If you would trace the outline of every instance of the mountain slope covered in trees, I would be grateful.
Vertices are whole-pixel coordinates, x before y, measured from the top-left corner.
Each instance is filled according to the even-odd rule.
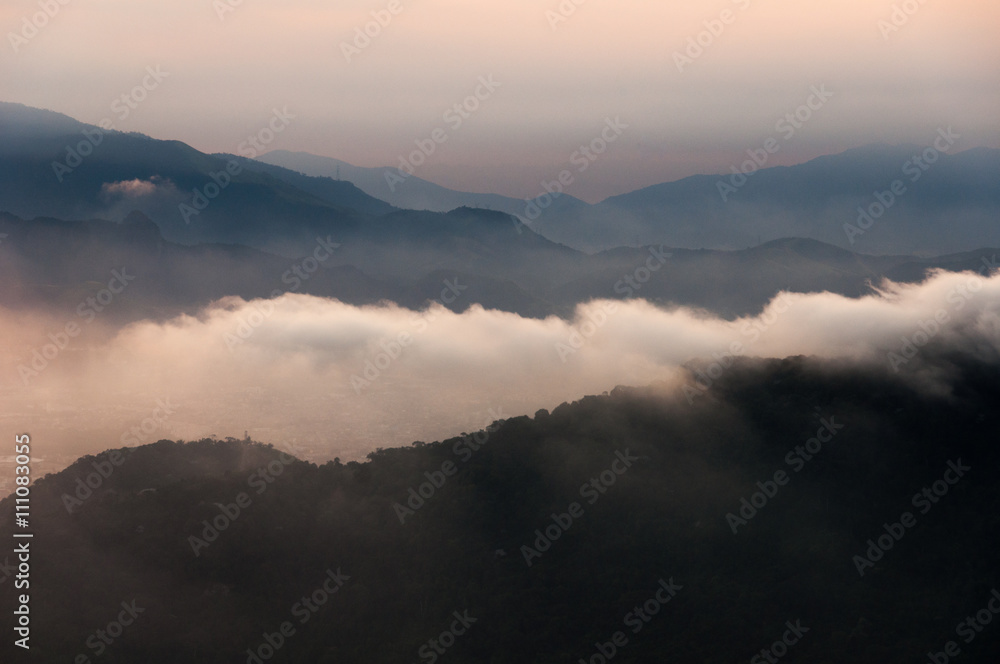
[[[435,443],[377,451],[364,463],[314,465],[248,441],[168,442],[84,458],[63,472],[37,481],[32,490],[34,648],[45,661],[71,661],[79,653],[101,662],[246,662],[280,643],[272,662],[576,662],[615,649],[614,662],[746,662],[796,628],[790,651],[797,662],[919,662],[955,639],[967,661],[987,661],[999,652],[997,635],[984,631],[965,644],[955,626],[986,607],[997,584],[998,500],[992,486],[1000,408],[1000,362],[924,349],[928,373],[947,377],[946,387],[916,388],[922,381],[863,366],[798,358],[766,361],[741,360],[690,401],[674,387],[624,388],[536,414],[484,423],[484,430]],[[144,612],[96,657],[96,636],[132,601]],[[14,507],[9,497],[0,506],[7,541]],[[10,595],[4,594],[3,623],[11,620]]]

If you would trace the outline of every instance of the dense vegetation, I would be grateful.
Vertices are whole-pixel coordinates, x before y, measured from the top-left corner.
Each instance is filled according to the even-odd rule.
[[[83,458],[64,472],[36,481],[32,496],[32,660],[70,663],[78,654],[100,662],[243,662],[287,621],[295,628],[269,662],[417,662],[562,662],[587,661],[620,630],[628,642],[615,648],[614,662],[748,662],[798,621],[809,631],[789,649],[788,662],[916,662],[958,640],[963,662],[997,661],[1000,625],[984,626],[970,645],[956,637],[955,626],[984,607],[1000,583],[996,561],[1000,499],[995,491],[1000,394],[999,366],[954,356],[947,364],[951,391],[923,392],[880,370],[801,359],[739,362],[692,404],[675,390],[622,388],[529,417],[514,417],[476,435],[372,453],[367,462],[308,464],[248,440],[161,442],[128,451],[89,498],[66,501],[96,466],[108,470],[111,454]],[[860,576],[857,558],[908,510],[917,522]],[[87,641],[133,601],[145,611],[98,655]],[[194,555],[191,541],[244,491],[248,499],[231,525]],[[944,477],[950,461],[970,467],[924,514],[910,498]],[[573,513],[571,526],[527,566],[523,546],[536,547],[537,534]],[[775,495],[733,533],[731,514],[759,490],[758,482]],[[440,656],[428,643],[457,623],[454,612],[476,619]],[[339,572],[339,587],[315,613],[294,606]],[[633,613],[663,587],[678,587],[654,617],[641,623]],[[10,649],[11,578],[3,586],[4,651]],[[828,441],[807,458],[795,450],[826,427]],[[14,507],[10,498],[0,504],[3,540],[9,542]],[[405,512],[410,488],[435,493]],[[784,486],[766,484],[781,469],[788,475]],[[603,489],[580,490],[594,477]]]

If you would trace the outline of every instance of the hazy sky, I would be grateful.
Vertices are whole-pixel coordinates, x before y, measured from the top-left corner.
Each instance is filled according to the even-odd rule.
[[[785,164],[875,141],[930,143],[938,127],[951,125],[964,137],[960,150],[979,145],[998,147],[1000,5],[994,0],[838,0],[834,2],[791,2],[787,0],[388,0],[173,0],[155,3],[116,0],[47,0],[58,11],[50,18],[39,14],[39,0],[2,0],[0,20],[6,38],[0,61],[1,99],[56,110],[90,123],[112,118],[116,128],[182,140],[201,150],[235,152],[241,141],[265,127],[275,106],[296,116],[268,148],[309,151],[364,166],[394,165],[439,127],[447,136],[416,174],[454,188],[524,197],[539,194],[541,179],[555,179],[577,149],[599,136],[608,116],[629,126],[585,172],[578,173],[568,192],[588,201],[700,172],[723,173],[777,132],[776,122],[808,100],[814,85],[834,93],[781,147],[770,164]],[[168,73],[125,118],[111,104],[142,83],[150,66]],[[481,76],[499,82],[466,119],[444,113],[476,92]],[[346,56],[344,50],[376,12],[385,24],[367,44]],[[704,46],[679,67],[675,53],[684,53],[700,34]]]

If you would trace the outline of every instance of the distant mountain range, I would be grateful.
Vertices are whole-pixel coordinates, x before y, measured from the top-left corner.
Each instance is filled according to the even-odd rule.
[[[154,222],[137,210],[120,223],[99,220],[67,221],[45,218],[26,220],[0,213],[0,284],[0,304],[13,308],[39,306],[71,309],[106,284],[112,270],[125,268],[136,277],[108,317],[125,321],[147,318],[162,319],[200,307],[228,295],[259,299],[290,291],[334,298],[358,306],[387,300],[418,309],[435,300],[458,312],[474,304],[531,317],[570,316],[575,305],[596,298],[621,299],[640,297],[668,306],[676,304],[696,307],[730,317],[755,313],[779,291],[830,291],[854,297],[871,292],[871,285],[886,277],[899,281],[919,281],[930,268],[981,271],[996,264],[997,248],[927,259],[904,256],[868,257],[810,240],[788,238],[743,251],[689,250],[663,247],[621,248],[589,256],[533,235],[517,235],[501,214],[460,210],[450,213],[396,213],[371,221],[365,240],[334,246],[326,238],[315,245],[311,264],[233,243],[178,244],[165,239]],[[457,284],[459,297],[440,297],[447,283]],[[408,238],[406,230],[424,227],[414,221],[426,221],[426,229]],[[438,246],[420,239],[423,232],[431,232]],[[412,219],[419,214],[431,216],[430,220]]]
[[[450,190],[410,175],[400,184],[396,168],[359,168],[341,161],[299,152],[274,151],[254,160],[224,154],[207,155],[177,141],[156,140],[140,134],[104,131],[61,114],[0,102],[0,209],[26,219],[39,216],[69,219],[105,218],[120,219],[135,208],[157,222],[167,239],[179,242],[236,242],[289,256],[302,255],[319,233],[356,233],[374,218],[407,209],[444,213],[460,207],[489,210],[519,217],[518,234],[534,231],[553,241],[584,251],[659,244],[688,249],[739,249],[786,237],[810,238],[865,254],[946,254],[1000,244],[1000,150],[981,148],[959,151],[960,140],[944,129],[932,146],[874,144],[789,167],[762,168],[748,175],[699,175],[634,191],[591,205],[565,194],[534,210],[525,199]],[[405,217],[418,227],[432,216]]]
[[[982,148],[963,151],[937,152],[925,146],[870,145],[835,155],[824,156],[796,166],[765,168],[747,178],[745,185],[723,199],[720,184],[731,185],[732,177],[701,175],[650,187],[605,200],[588,213],[570,218],[558,213],[543,216],[533,228],[560,242],[570,237],[586,238],[593,247],[619,245],[627,238],[640,243],[663,242],[689,247],[741,247],[780,237],[811,238],[863,253],[924,253],[933,255],[1000,243],[1000,151]],[[925,155],[936,154],[934,164]]]
[[[940,157],[908,195],[856,240],[854,252],[814,238],[831,234],[830,227],[811,222],[898,173],[899,160],[917,148],[876,146],[820,159],[799,166],[760,170],[723,208],[714,177],[701,176],[637,191],[590,207],[569,197],[536,222],[521,225],[509,212],[460,207],[448,212],[400,209],[363,191],[360,185],[231,155],[207,155],[179,142],[99,129],[59,114],[14,104],[0,104],[0,212],[2,271],[6,286],[0,300],[12,306],[78,301],[77,290],[101,281],[109,270],[128,265],[147,273],[146,285],[129,290],[136,303],[129,317],[162,316],[228,295],[263,297],[290,290],[332,297],[359,304],[389,300],[414,308],[438,298],[445,280],[458,279],[467,289],[450,306],[459,310],[475,303],[528,316],[569,315],[575,305],[593,298],[641,297],[665,305],[691,305],[729,317],[754,313],[779,290],[829,291],[856,296],[870,291],[870,283],[884,278],[917,281],[928,268],[983,270],[1000,247],[998,216],[987,214],[997,202],[997,151],[975,150]],[[478,200],[412,178],[406,183],[434,198],[436,207]],[[284,278],[297,261],[319,250],[325,256],[313,278]],[[690,248],[740,245],[740,237],[781,232],[789,235],[736,251]],[[880,246],[920,248],[933,241],[941,257],[916,259],[906,250],[875,251]],[[317,170],[337,162],[291,153],[271,153],[292,166],[304,160]],[[341,174],[372,184],[375,172],[341,166]],[[588,255],[567,245],[597,247],[620,239],[622,245]],[[732,216],[756,209],[754,222]],[[514,206],[516,199],[490,199],[494,204]],[[675,212],[656,220],[665,205]],[[322,245],[338,245],[328,256]],[[635,238],[664,238],[632,243]]]
[[[350,182],[369,195],[401,208],[446,212],[459,207],[479,208],[504,212],[524,218],[529,201],[495,194],[460,192],[443,187],[413,175],[402,174],[396,167],[376,168],[358,167],[343,161],[302,152],[293,152],[282,150],[273,150],[258,157],[257,161],[290,169],[311,176],[322,176]],[[568,214],[588,208],[588,204],[567,194],[560,197],[554,202],[555,208]],[[402,183],[397,179],[406,175]]]
[[[699,175],[630,192],[590,205],[567,195],[558,196],[550,205],[531,210],[525,201],[489,195],[454,192],[413,177],[390,192],[384,174],[397,172],[395,168],[363,169],[335,160],[304,153],[276,151],[260,156],[260,160],[312,175],[340,176],[371,195],[398,206],[445,210],[458,206],[488,206],[519,216],[530,228],[555,241],[586,251],[659,243],[686,248],[741,249],[782,237],[806,237],[865,254],[920,253],[932,255],[1000,244],[1000,150],[981,148],[959,151],[957,140],[943,132],[933,146],[874,144],[789,167],[745,168],[751,175]]]
[[[243,169],[238,160],[206,155],[178,141],[157,140],[138,134],[102,130],[59,114],[12,104],[0,104],[0,209],[20,217],[51,217],[67,219],[105,218],[119,220],[133,210],[139,210],[154,220],[169,240],[183,243],[214,242],[240,243],[295,257],[307,253],[318,235],[349,232],[359,228],[372,216],[392,211],[392,207],[363,193],[348,182],[326,181],[311,193],[265,173]]]

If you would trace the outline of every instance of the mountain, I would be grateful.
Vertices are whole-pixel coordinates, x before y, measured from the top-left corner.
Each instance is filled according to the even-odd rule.
[[[658,244],[687,249],[738,249],[785,237],[809,238],[868,255],[957,253],[1000,243],[1000,151],[983,148],[959,151],[941,135],[936,147],[871,145],[789,167],[760,168],[743,182],[729,177],[701,175],[642,189],[589,206],[567,195],[560,196],[535,219],[528,218],[525,200],[448,191],[412,176],[389,192],[384,169],[352,169],[340,162],[298,153],[272,152],[257,161],[229,155],[207,155],[179,142],[101,129],[52,112],[0,103],[0,209],[23,218],[120,219],[135,208],[155,220],[168,240],[183,243],[215,242],[238,243],[294,258],[309,252],[318,235],[366,243],[371,226],[377,234],[402,225],[448,227],[431,213],[465,207],[465,218],[482,214],[474,208],[491,207],[508,222],[513,214],[525,223],[510,226],[517,236],[540,234],[556,243],[587,251]],[[435,238],[430,230],[423,237],[429,244],[454,242],[454,236]],[[502,251],[515,251],[521,242],[511,232]],[[407,213],[398,208],[427,207],[427,211]],[[340,163],[342,181],[330,178]],[[395,222],[378,222],[389,215]]]
[[[133,212],[120,224],[100,220],[70,221],[42,218],[27,221],[8,215],[0,215],[0,231],[7,236],[0,248],[4,289],[0,290],[0,305],[17,308],[41,306],[74,309],[85,297],[105,287],[114,270],[123,272],[129,283],[115,307],[108,307],[108,315],[123,320],[162,319],[199,308],[228,295],[250,298],[270,297],[273,291],[287,292],[296,281],[292,270],[299,262],[244,246],[228,244],[181,245],[165,240],[156,224],[140,212]],[[298,292],[332,296],[349,303],[368,304],[385,297],[399,297],[399,291],[350,267],[322,266],[306,280],[299,280]]]
[[[698,175],[608,198],[597,205],[567,214],[553,206],[530,226],[548,238],[590,252],[625,245],[662,243],[683,248],[742,248],[782,237],[810,238],[865,254],[954,253],[1000,242],[1000,150],[984,148],[938,151],[933,147],[909,145],[893,146],[879,144],[821,157],[795,166],[761,168],[742,181],[732,175]],[[859,206],[869,214],[869,218],[860,217]],[[946,140],[935,144],[945,148]]]
[[[784,237],[810,238],[865,254],[936,254],[966,251],[985,244],[1000,245],[1000,227],[995,223],[1000,209],[1000,150],[979,148],[962,151],[947,142],[945,132],[936,143],[943,151],[930,146],[873,144],[788,167],[763,167],[744,178],[732,175],[699,175],[652,186],[609,198],[594,206],[561,194],[533,220],[528,213],[526,201],[493,195],[454,192],[413,176],[391,188],[385,176],[396,168],[368,169],[302,152],[271,151],[257,160],[310,174],[344,178],[373,196],[404,208],[447,210],[460,206],[487,207],[516,215],[530,228],[555,241],[589,252],[624,246],[659,244],[692,249],[737,249]],[[858,207],[875,211],[870,220],[860,216]],[[880,215],[879,204],[888,203],[888,209]],[[891,188],[897,180],[899,196]]]
[[[343,161],[302,152],[294,152],[283,150],[274,150],[257,157],[258,161],[287,168],[312,176],[322,176],[339,179],[350,182],[366,193],[400,208],[446,212],[460,207],[479,208],[499,211],[523,217],[529,201],[495,194],[460,192],[443,187],[413,175],[408,175],[400,182],[402,175],[397,167],[371,168],[358,167]],[[590,207],[587,203],[566,194],[557,198],[552,207],[570,215]]]
[[[664,305],[684,305],[706,309],[728,318],[756,313],[778,292],[833,292],[853,298],[872,293],[872,287],[887,278],[900,282],[918,282],[932,269],[986,273],[996,268],[997,249],[988,249],[930,258],[901,255],[875,256],[854,253],[819,241],[799,238],[784,238],[747,249],[733,251],[622,247],[598,253],[589,258],[590,268],[581,275],[565,280],[549,297],[556,302],[577,302],[596,297],[616,299],[639,297]],[[670,256],[661,262],[657,257],[666,253]]]
[[[382,215],[397,210],[393,206],[369,195],[348,181],[324,176],[310,176],[290,169],[268,164],[258,160],[230,154],[222,153],[213,155],[228,162],[233,161],[239,164],[244,170],[264,173],[333,205],[348,207],[372,215]]]
[[[495,421],[476,433],[407,448],[377,450],[364,462],[309,464],[276,449],[240,440],[167,441],[85,457],[62,472],[35,480],[31,490],[30,618],[32,655],[43,661],[160,662],[488,662],[667,661],[683,663],[749,661],[764,649],[817,663],[918,661],[940,650],[969,616],[986,626],[998,587],[996,496],[990,472],[1000,461],[994,439],[1000,420],[1000,365],[959,354],[937,354],[928,346],[922,355],[950,382],[946,390],[923,392],[912,378],[858,365],[804,359],[740,360],[715,381],[711,396],[690,403],[672,387],[624,388],[528,416]],[[959,648],[969,662],[996,661],[1000,645],[984,628]],[[0,535],[11,541],[16,504],[12,496],[0,502]],[[2,594],[0,625],[11,634],[16,594]],[[2,581],[11,582],[17,560],[10,550],[0,555]],[[0,647],[5,662],[14,648],[8,637]]]
[[[319,235],[343,232],[361,226],[369,216],[393,209],[347,183],[329,182],[311,194],[270,174],[243,169],[236,160],[204,154],[180,142],[158,140],[139,134],[105,130],[51,112],[5,103],[0,105],[0,209],[22,218],[49,217],[72,219],[107,218],[119,220],[132,210],[139,210],[156,221],[167,238],[180,243],[235,242],[292,256],[302,255]]]
[[[589,256],[538,234],[550,216],[526,226],[506,212],[460,207],[446,213],[398,209],[365,193],[352,184],[231,155],[206,155],[179,142],[101,130],[55,113],[5,103],[0,110],[0,209],[12,213],[0,220],[10,239],[1,245],[9,287],[1,297],[11,306],[79,302],[79,295],[104,280],[108,271],[127,265],[143,270],[145,285],[130,290],[137,306],[121,308],[122,316],[163,315],[192,310],[224,295],[259,297],[294,290],[364,305],[386,299],[415,309],[439,297],[449,278],[462,286],[449,306],[459,311],[475,303],[530,316],[571,315],[574,306],[589,299],[642,297],[663,305],[689,305],[730,317],[755,313],[779,291],[831,291],[854,297],[870,292],[871,284],[887,277],[916,282],[930,268],[981,270],[997,251],[970,247],[957,254],[922,260],[898,251],[883,256],[860,246],[853,252],[808,237],[815,228],[784,213],[767,218],[772,230],[788,225],[800,239],[781,238],[746,250],[686,249],[683,243],[613,248]],[[819,216],[827,202],[894,173],[892,165],[911,148],[898,148],[890,160],[883,145],[786,168],[765,169],[756,174],[732,203],[733,210],[750,203],[778,210],[807,209]],[[995,150],[943,155],[908,198],[936,215],[959,205],[991,205],[989,162]],[[614,223],[595,223],[589,212],[570,216],[571,236],[630,233],[627,219],[656,210],[666,202],[678,209],[710,191],[715,185],[701,176],[611,199],[592,209],[616,207]],[[730,221],[696,215],[689,225],[671,222],[670,228],[688,239],[716,234],[740,237]],[[315,278],[285,277],[296,262],[319,251],[325,257]],[[64,155],[96,142],[70,173],[52,168]],[[217,193],[200,211],[192,207],[194,195],[182,193],[187,189]],[[956,216],[949,243],[958,243],[968,229]],[[117,228],[93,219],[133,220]],[[338,245],[327,257],[322,245]],[[871,235],[891,225],[873,226]],[[980,168],[978,180],[968,172]]]
[[[360,191],[350,183],[308,176],[234,156],[204,154],[182,143],[99,129],[60,115],[12,104],[0,105],[0,209],[21,218],[106,219],[119,220],[135,209],[154,221],[168,241],[183,244],[216,243],[239,244],[295,259],[312,253],[321,238],[344,245],[333,263],[355,265],[373,274],[415,279],[438,269],[457,270],[507,280],[516,273],[524,281],[565,264],[578,253],[518,226],[509,214],[461,207],[447,214],[398,210]]]
[[[73,221],[39,218],[28,221],[0,213],[0,231],[5,237],[0,246],[0,305],[16,309],[42,307],[74,312],[79,304],[106,286],[114,271],[123,272],[129,284],[104,317],[122,323],[147,318],[162,320],[183,313],[196,313],[198,309],[224,297],[269,298],[288,292],[330,297],[355,305],[375,304],[387,300],[416,310],[441,297],[444,280],[461,285],[463,298],[441,301],[447,307],[460,312],[476,301],[486,307],[540,316],[552,313],[552,308],[508,281],[445,270],[417,273],[405,279],[376,279],[352,265],[337,264],[332,258],[340,248],[319,243],[310,257],[293,260],[241,245],[219,244],[182,245],[165,240],[156,224],[137,210],[119,224],[100,220]]]
[[[17,309],[39,306],[72,312],[85,298],[104,288],[113,271],[125,268],[134,279],[107,317],[123,323],[147,317],[160,320],[198,309],[223,297],[268,298],[288,291],[333,298],[360,306],[388,300],[415,310],[434,300],[457,312],[476,304],[529,317],[571,316],[575,306],[596,298],[615,299],[641,297],[664,306],[687,305],[730,318],[756,313],[779,292],[834,292],[851,297],[865,295],[886,276],[900,282],[920,282],[929,269],[983,272],[994,268],[999,249],[987,249],[935,258],[860,255],[812,240],[784,239],[743,251],[686,250],[662,247],[620,248],[589,256],[554,244],[533,233],[517,235],[502,213],[459,209],[447,214],[398,212],[369,221],[364,239],[332,245],[325,239],[303,258],[291,259],[241,245],[220,243],[180,244],[167,240],[152,220],[135,210],[120,223],[98,220],[69,221],[46,218],[25,220],[0,212],[0,284],[0,305]],[[521,244],[511,249],[512,236]]]

